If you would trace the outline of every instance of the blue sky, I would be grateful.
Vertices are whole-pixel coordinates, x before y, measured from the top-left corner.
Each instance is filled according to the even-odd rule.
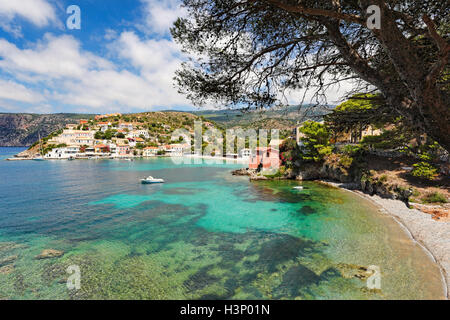
[[[28,112],[43,113],[66,112],[86,112],[99,113],[116,111],[131,112],[174,109],[181,110],[192,109],[189,102],[173,87],[174,72],[185,58],[181,54],[179,46],[172,41],[169,29],[176,17],[185,14],[177,0],[33,0],[0,0],[0,112]],[[81,10],[81,30],[69,30],[66,26],[66,21],[69,16],[65,11],[69,5],[78,5]]]
[[[165,110],[193,110],[186,98],[178,93],[173,82],[174,73],[185,59],[178,45],[172,40],[169,30],[176,18],[186,13],[177,0],[0,0],[0,112],[21,112],[44,113],[71,112],[87,113],[130,112]],[[65,26],[69,15],[65,12],[70,5],[78,5],[81,11],[81,30],[70,30]],[[348,83],[341,84],[327,93],[329,103],[338,102],[341,94],[352,86]],[[303,91],[289,93],[288,102],[296,105],[303,98]],[[305,103],[309,102],[307,93]]]

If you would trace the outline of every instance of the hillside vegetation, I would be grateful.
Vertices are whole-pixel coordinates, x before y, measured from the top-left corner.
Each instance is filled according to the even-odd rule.
[[[29,146],[38,140],[39,132],[42,138],[57,130],[63,128],[66,124],[76,122],[80,119],[92,118],[95,115],[81,114],[24,114],[0,113],[0,146],[16,147],[19,146]]]

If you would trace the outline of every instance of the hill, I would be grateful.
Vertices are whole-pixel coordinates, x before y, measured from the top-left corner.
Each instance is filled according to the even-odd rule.
[[[169,111],[136,113],[134,114],[124,114],[122,117],[124,121],[128,120],[133,121],[147,121],[156,125],[157,122],[175,127],[179,125],[180,128],[184,126],[191,127],[186,123],[201,117],[208,120],[212,121],[225,128],[244,127],[244,128],[283,129],[287,130],[292,128],[299,122],[309,119],[320,119],[328,110],[312,108],[308,106],[304,106],[300,108],[296,106],[261,111],[219,110],[211,110],[187,112]],[[0,113],[0,146],[29,146],[38,140],[38,134],[44,137],[64,127],[68,124],[76,122],[81,119],[92,119],[96,116],[93,114],[63,114],[65,113],[54,114]]]
[[[327,109],[315,107],[308,105],[303,106],[292,106],[280,108],[275,108],[263,110],[242,111],[240,110],[215,110],[195,111],[191,113],[204,117],[209,120],[217,122],[227,128],[239,127],[243,127],[281,129],[288,129],[294,127],[298,122],[302,122],[309,119],[321,120],[324,115],[329,112]]]
[[[61,129],[67,124],[82,119],[92,118],[95,115],[81,114],[28,114],[0,113],[0,146],[28,146],[38,140],[39,133],[42,138],[57,130]]]

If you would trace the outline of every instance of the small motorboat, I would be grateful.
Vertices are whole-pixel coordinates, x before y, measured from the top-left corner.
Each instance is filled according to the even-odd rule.
[[[144,184],[150,184],[163,183],[166,182],[162,179],[158,179],[154,178],[151,176],[150,176],[145,179],[141,179],[141,183]]]
[[[305,188],[302,186],[297,186],[292,189],[298,190],[302,190]]]

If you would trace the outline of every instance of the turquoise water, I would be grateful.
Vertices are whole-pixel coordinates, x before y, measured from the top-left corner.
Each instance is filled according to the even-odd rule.
[[[0,161],[0,298],[13,299],[421,299],[444,298],[439,270],[419,247],[412,243],[396,223],[365,201],[347,192],[313,183],[303,183],[303,192],[292,189],[300,183],[284,181],[249,182],[246,177],[234,177],[229,172],[239,164],[175,164],[169,159],[147,159],[130,162],[117,160],[103,161],[76,161],[14,162]],[[380,266],[382,290],[368,290],[365,281],[351,275],[359,266]],[[77,264],[81,271],[81,290],[68,290],[66,267]],[[42,260],[34,259],[45,249],[64,250],[63,257]],[[141,185],[138,180],[149,175],[165,178],[166,183],[159,185]],[[19,150],[0,148],[0,160]]]

